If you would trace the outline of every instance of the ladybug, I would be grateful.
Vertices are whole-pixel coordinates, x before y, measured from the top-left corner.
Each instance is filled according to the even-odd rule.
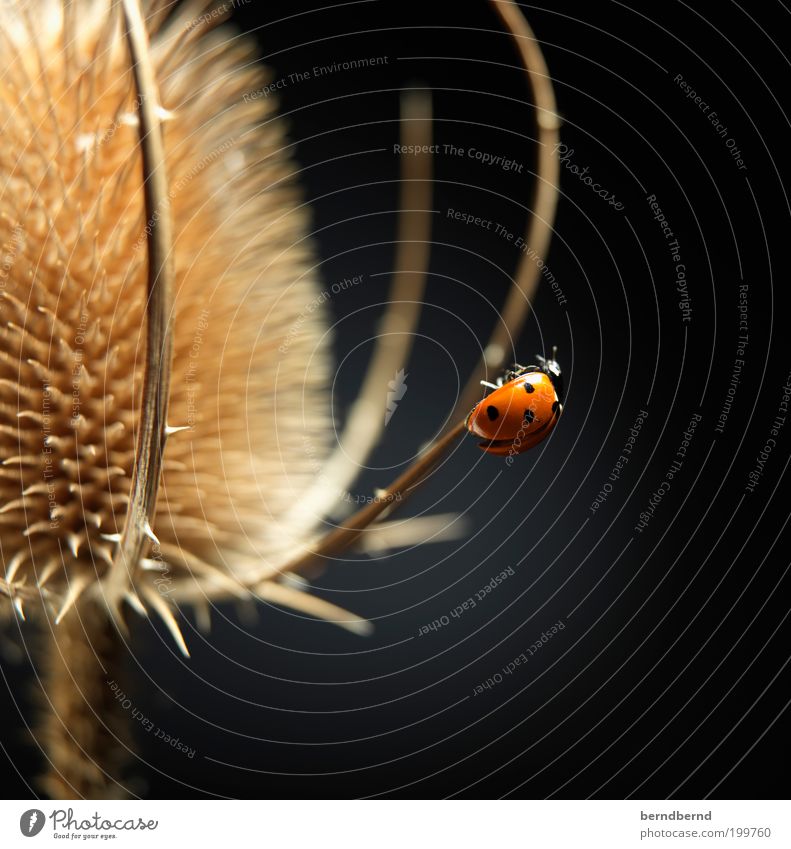
[[[562,412],[563,384],[560,367],[555,358],[557,348],[553,348],[552,359],[536,356],[538,365],[524,366],[514,365],[494,384],[481,380],[482,385],[494,390],[475,406],[466,419],[466,426],[470,432],[483,439],[479,447],[488,453],[502,456],[522,453],[540,443],[554,428]]]

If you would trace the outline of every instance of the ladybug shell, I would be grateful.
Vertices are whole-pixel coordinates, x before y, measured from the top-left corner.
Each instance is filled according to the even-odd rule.
[[[540,370],[518,376],[492,392],[478,403],[468,416],[466,424],[469,431],[484,440],[478,446],[488,453],[499,455],[509,455],[521,453],[538,444],[551,432],[558,420],[561,410],[557,393],[549,376]]]

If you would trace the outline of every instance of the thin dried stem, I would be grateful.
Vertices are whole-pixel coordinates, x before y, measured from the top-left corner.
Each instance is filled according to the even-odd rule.
[[[517,4],[508,0],[489,0],[510,33],[519,52],[535,104],[538,148],[534,194],[531,206],[533,210],[526,229],[525,243],[531,250],[530,255],[523,252],[516,275],[497,324],[479,362],[474,369],[457,402],[452,420],[468,411],[480,398],[480,378],[488,370],[500,371],[512,355],[513,342],[519,335],[529,314],[530,306],[538,286],[540,271],[538,260],[545,259],[551,240],[558,198],[559,160],[555,153],[561,123],[557,113],[553,86],[539,43]]]
[[[433,162],[430,152],[401,157],[401,187],[398,244],[393,281],[385,314],[379,327],[375,350],[358,396],[351,406],[337,448],[324,465],[320,476],[295,509],[294,518],[314,525],[330,512],[340,493],[348,490],[378,442],[384,428],[388,384],[398,370],[406,367],[414,339],[414,333],[422,310],[430,253]],[[430,95],[424,91],[416,90],[403,94],[401,104],[401,144],[427,149],[432,143],[432,112]]]
[[[147,540],[155,540],[151,526],[160,480],[167,429],[167,415],[173,348],[172,292],[173,288],[172,224],[164,145],[158,113],[159,97],[145,27],[138,0],[121,0],[135,84],[138,93],[148,249],[148,287],[146,355],[140,419],[129,507],[111,569],[111,581],[117,589],[128,584],[128,575],[136,570]]]
[[[384,512],[394,510],[398,504],[424,481],[430,473],[445,456],[456,440],[466,432],[466,421],[462,420],[432,446],[408,469],[386,488],[378,493],[376,500],[361,509],[333,531],[324,536],[312,550],[305,552],[283,566],[281,571],[303,572],[313,566],[318,558],[336,556],[351,546],[369,526]]]

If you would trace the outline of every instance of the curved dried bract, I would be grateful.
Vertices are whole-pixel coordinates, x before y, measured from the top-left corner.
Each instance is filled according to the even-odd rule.
[[[375,349],[364,378],[359,394],[346,413],[346,420],[336,448],[324,464],[314,485],[300,501],[291,518],[299,526],[316,526],[328,514],[337,515],[339,500],[350,488],[382,435],[385,424],[387,385],[399,369],[406,369],[422,308],[431,248],[432,213],[431,209],[433,168],[431,153],[423,152],[401,157],[401,184],[398,238],[393,279],[384,315],[377,330]],[[432,114],[430,93],[415,89],[404,94],[401,101],[401,145],[416,150],[429,150],[432,140]]]
[[[145,362],[140,413],[129,503],[111,569],[104,583],[104,598],[117,621],[122,622],[121,604],[131,594],[128,586],[146,546],[156,539],[151,528],[159,488],[165,442],[168,435],[167,419],[173,351],[172,327],[173,239],[169,189],[160,115],[162,111],[155,75],[149,52],[147,32],[137,0],[122,0],[124,27],[129,50],[137,98],[148,255],[147,270],[146,329]],[[64,48],[71,49],[68,40]]]
[[[537,259],[545,261],[552,235],[557,205],[560,164],[555,152],[559,137],[560,124],[551,78],[538,41],[517,4],[508,0],[489,0],[511,34],[525,69],[528,83],[533,96],[538,146],[534,194],[530,206],[531,211],[524,240],[532,253],[523,253],[505,303],[480,360],[474,369],[458,400],[452,420],[468,412],[480,398],[480,379],[487,374],[498,373],[514,359],[513,346],[524,325],[537,289],[541,272]]]

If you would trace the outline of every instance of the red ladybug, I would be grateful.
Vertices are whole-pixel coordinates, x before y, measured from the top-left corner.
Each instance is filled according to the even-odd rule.
[[[505,456],[522,453],[538,444],[553,430],[562,412],[561,402],[563,387],[560,367],[555,358],[555,348],[551,360],[537,355],[538,365],[512,367],[494,384],[482,380],[481,384],[494,390],[477,404],[467,417],[466,424],[469,431],[484,440],[478,444],[480,448],[488,453]]]

